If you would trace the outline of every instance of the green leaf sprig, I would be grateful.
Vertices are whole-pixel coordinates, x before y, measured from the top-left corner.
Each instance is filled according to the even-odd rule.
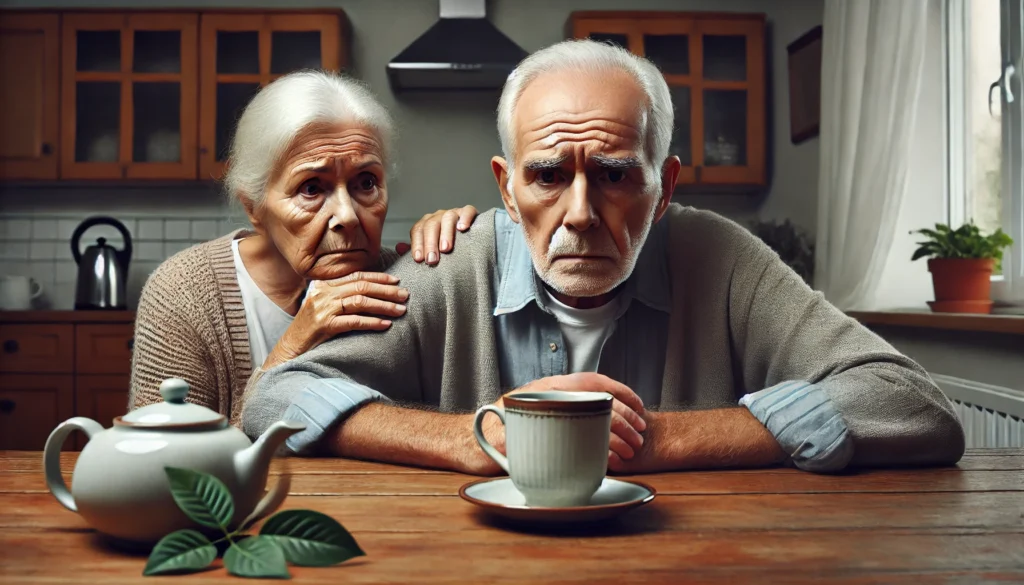
[[[244,523],[238,530],[231,531],[228,527],[235,512],[233,499],[227,487],[216,477],[199,471],[170,467],[165,467],[172,495],[179,508],[192,520],[202,526],[220,531],[224,537],[212,541],[199,531],[191,529],[178,530],[162,538],[153,549],[143,571],[144,575],[182,574],[203,570],[212,564],[218,555],[217,543],[229,542],[223,557],[224,564],[230,574],[243,577],[270,578],[291,578],[286,563],[302,566],[331,566],[365,554],[348,531],[339,523],[327,515],[311,510],[286,510],[273,515],[263,524],[258,535],[246,535]]]

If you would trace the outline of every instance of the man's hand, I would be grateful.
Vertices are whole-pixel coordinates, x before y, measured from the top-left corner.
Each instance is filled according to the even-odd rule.
[[[611,434],[609,438],[609,466],[618,465],[633,458],[642,449],[644,442],[643,432],[647,429],[647,423],[644,419],[645,411],[641,399],[628,387],[605,376],[594,373],[579,373],[569,375],[548,377],[536,380],[505,395],[550,390],[606,392],[614,397],[611,418]],[[482,426],[485,435],[500,452],[505,453],[505,429],[496,416],[485,416]],[[483,475],[492,475],[501,470],[476,444],[476,450],[483,459],[475,458],[470,466],[471,472]],[[503,397],[494,402],[496,406],[503,407]]]

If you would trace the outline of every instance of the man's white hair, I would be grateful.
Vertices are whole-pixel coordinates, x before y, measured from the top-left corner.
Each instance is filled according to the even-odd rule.
[[[542,74],[555,71],[571,70],[596,73],[618,70],[623,71],[633,77],[647,96],[644,113],[644,153],[655,173],[660,175],[661,167],[668,155],[674,123],[674,112],[668,86],[661,72],[651,62],[620,47],[587,39],[563,41],[533,53],[523,60],[510,75],[505,83],[498,107],[497,124],[504,157],[508,163],[510,178],[515,166],[516,148],[516,131],[513,125],[515,110],[521,95],[529,84]]]
[[[382,148],[383,163],[390,170],[391,149],[394,142],[395,130],[391,116],[372,93],[362,83],[342,74],[320,71],[299,71],[281,77],[260,90],[244,110],[240,118],[231,144],[225,182],[228,192],[233,195],[241,195],[255,204],[262,203],[268,184],[286,152],[300,131],[313,124],[355,123],[366,126],[375,132]]]

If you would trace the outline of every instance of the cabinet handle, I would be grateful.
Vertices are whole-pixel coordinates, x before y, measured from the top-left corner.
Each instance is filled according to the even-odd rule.
[[[18,352],[19,348],[19,343],[15,340],[6,340],[3,344],[3,348],[5,353],[12,354]]]
[[[131,352],[134,348],[134,338],[132,337],[127,340],[126,345],[127,349]]]
[[[51,155],[53,151],[52,146],[48,143],[43,143],[42,146],[42,150],[41,150],[43,155]]]
[[[6,399],[0,399],[0,412],[5,414],[13,412],[17,404],[12,400]]]

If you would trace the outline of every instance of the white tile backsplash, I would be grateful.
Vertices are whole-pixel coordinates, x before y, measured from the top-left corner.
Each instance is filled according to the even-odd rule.
[[[37,308],[72,309],[74,305],[74,291],[79,267],[73,260],[70,243],[71,233],[90,215],[51,213],[43,216],[25,213],[0,213],[0,274],[18,274],[34,277],[44,288],[44,297]],[[143,215],[136,217],[114,216],[125,225],[132,237],[133,252],[130,262],[127,294],[130,308],[134,308],[147,278],[166,258],[197,243],[215,238],[245,224],[218,213],[207,216],[190,217],[179,215],[169,219]],[[89,229],[82,235],[81,248],[82,252],[100,237],[106,238],[108,244],[119,250],[123,248],[123,239],[119,231],[112,226],[100,225]]]

